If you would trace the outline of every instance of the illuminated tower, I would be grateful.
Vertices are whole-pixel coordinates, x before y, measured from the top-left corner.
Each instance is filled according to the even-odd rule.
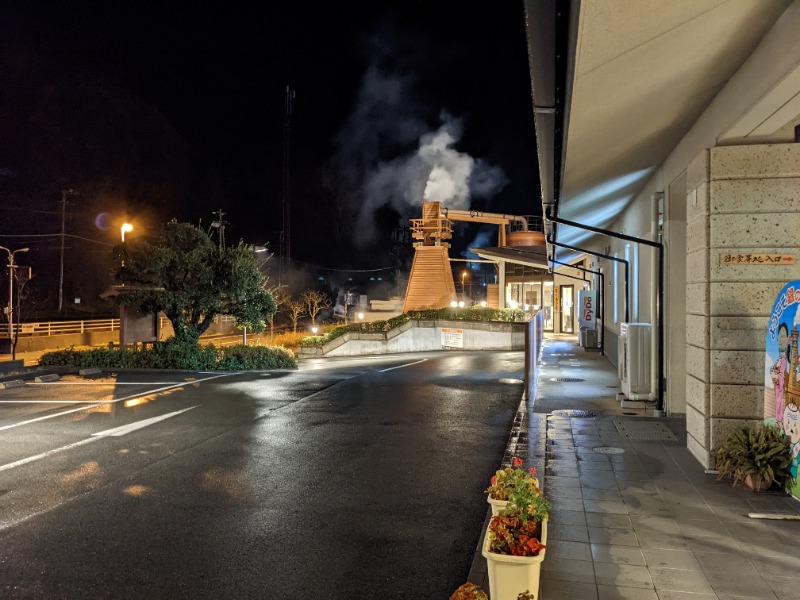
[[[456,300],[456,292],[448,254],[450,244],[447,240],[452,239],[452,224],[449,219],[441,217],[441,202],[423,202],[422,219],[411,219],[415,253],[402,312],[450,306],[451,301]]]

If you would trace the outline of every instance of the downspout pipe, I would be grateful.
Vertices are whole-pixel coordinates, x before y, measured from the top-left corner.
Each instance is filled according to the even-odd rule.
[[[544,218],[553,222],[603,235],[652,247],[658,249],[658,285],[657,322],[658,352],[658,371],[657,392],[655,416],[664,416],[664,393],[665,389],[664,372],[664,321],[663,317],[665,293],[664,286],[664,248],[662,243],[591,226],[558,217],[553,209]]]
[[[563,262],[556,260],[551,256],[547,258],[550,262],[576,269],[581,271],[599,275],[600,279],[599,308],[598,314],[601,315],[601,320],[604,321],[603,316],[604,281],[604,274],[600,271],[593,270]],[[600,349],[601,355],[604,355],[604,322],[600,328]],[[567,277],[577,279],[581,281],[585,281],[584,279],[561,273],[559,273],[559,276]]]
[[[625,290],[624,299],[624,310],[625,322],[629,322],[629,261],[613,256],[557,242],[551,239],[547,241],[554,246],[569,249],[578,252],[589,254],[597,257],[604,258],[624,264],[624,286]]]

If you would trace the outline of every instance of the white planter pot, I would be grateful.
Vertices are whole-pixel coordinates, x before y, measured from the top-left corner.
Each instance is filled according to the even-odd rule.
[[[499,554],[489,551],[489,536],[487,531],[484,540],[482,554],[486,559],[488,568],[490,595],[491,600],[516,600],[518,595],[527,590],[538,600],[539,594],[540,566],[545,557],[546,549],[541,550],[537,556],[525,557]],[[547,545],[547,520],[543,520],[541,530],[541,543]]]
[[[504,510],[509,501],[496,500],[490,497],[492,496],[487,496],[487,501],[491,506],[492,512],[492,516],[498,515],[500,510]]]

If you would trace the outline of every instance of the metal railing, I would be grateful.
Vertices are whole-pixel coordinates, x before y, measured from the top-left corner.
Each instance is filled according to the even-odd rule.
[[[99,332],[118,331],[120,327],[120,319],[115,317],[110,319],[97,319],[66,321],[32,322],[14,323],[14,332],[21,337],[46,336],[76,334],[82,334],[88,332]],[[218,315],[216,319],[217,323],[229,323],[234,321],[233,317],[229,315]],[[161,316],[160,326],[162,330],[170,322],[165,316]],[[3,333],[7,335],[7,328],[3,327]]]
[[[14,323],[14,330],[21,337],[62,335],[69,334],[80,334],[91,331],[99,332],[119,330],[121,320],[117,319],[98,319],[74,321],[36,322],[31,323],[27,322],[19,323]]]

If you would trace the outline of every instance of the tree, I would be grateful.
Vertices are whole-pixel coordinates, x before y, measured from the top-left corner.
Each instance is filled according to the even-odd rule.
[[[315,319],[317,314],[324,308],[327,308],[331,306],[331,299],[326,295],[319,291],[313,290],[307,290],[302,294],[301,299],[305,307],[306,313],[312,320],[312,325],[316,325]]]
[[[299,318],[305,313],[305,304],[302,299],[290,298],[287,303],[287,311],[293,324],[293,331],[297,333],[297,326]]]
[[[270,326],[270,336],[274,338],[274,317],[290,300],[290,296],[286,287],[280,286],[270,289],[270,293],[272,296],[277,310],[268,318]]]
[[[119,304],[136,304],[145,315],[163,312],[172,324],[176,340],[193,344],[206,331],[218,314],[233,315],[239,327],[246,326],[254,332],[264,331],[267,321],[276,309],[274,300],[265,287],[265,279],[259,270],[253,254],[244,244],[229,248],[218,248],[200,228],[173,220],[165,224],[156,238],[152,241],[136,238],[115,247],[117,269],[114,276],[120,292],[115,301]]]

